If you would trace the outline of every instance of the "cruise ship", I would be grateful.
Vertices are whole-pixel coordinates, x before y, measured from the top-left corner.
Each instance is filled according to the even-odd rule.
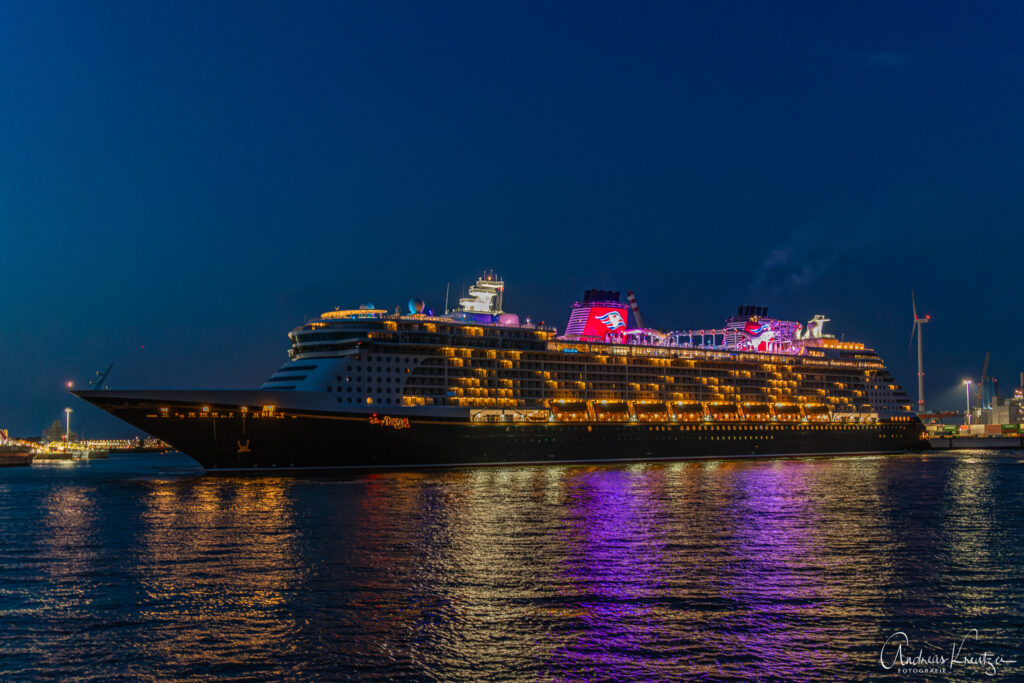
[[[840,340],[824,331],[830,319],[818,314],[805,324],[771,317],[763,306],[742,306],[719,328],[666,331],[645,327],[634,294],[590,289],[573,305],[563,334],[503,310],[505,283],[490,272],[478,279],[455,309],[436,314],[417,298],[406,309],[386,310],[367,304],[351,310],[330,310],[290,331],[288,358],[257,390],[81,390],[74,394],[193,457],[208,471],[353,468],[362,469],[455,467],[529,463],[581,463],[899,452],[929,448],[925,430],[906,395],[875,352],[860,342]]]

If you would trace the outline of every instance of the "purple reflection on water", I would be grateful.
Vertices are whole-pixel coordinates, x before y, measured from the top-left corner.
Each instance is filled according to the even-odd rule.
[[[575,596],[578,606],[570,639],[551,653],[551,669],[581,671],[595,677],[620,675],[626,669],[644,677],[685,670],[694,675],[750,677],[765,674],[797,677],[809,667],[825,664],[801,645],[799,656],[790,656],[791,646],[810,641],[828,642],[829,632],[813,619],[831,593],[821,568],[829,563],[814,539],[819,516],[810,488],[815,466],[814,462],[718,463],[589,470],[570,474],[567,499],[565,590]],[[694,496],[698,519],[689,526],[669,509],[680,495]],[[707,565],[702,555],[713,546],[721,557]],[[707,491],[703,481],[713,476],[719,490]],[[715,627],[714,641],[707,635],[709,615]]]
[[[565,587],[578,601],[577,618],[581,623],[567,643],[554,650],[551,655],[555,668],[566,666],[578,673],[584,671],[595,677],[612,676],[650,659],[642,653],[645,644],[661,640],[658,622],[650,618],[659,596],[664,593],[665,583],[661,571],[666,566],[661,556],[664,543],[656,526],[664,515],[661,507],[664,471],[656,467],[638,467],[625,470],[596,469],[571,475],[566,503],[569,509],[566,527]]]
[[[830,588],[823,578],[827,572],[820,571],[828,562],[815,538],[815,529],[821,522],[810,487],[817,464],[809,461],[776,461],[737,469],[734,473],[736,492],[722,520],[732,523],[730,541],[724,547],[730,556],[731,571],[724,575],[722,591],[735,605],[737,612],[728,619],[735,623],[731,632],[735,650],[762,661],[778,675],[798,674],[801,669],[825,663],[815,661],[815,652],[803,652],[796,660],[789,655],[796,640],[828,641],[824,627],[814,623],[813,618],[830,595]]]

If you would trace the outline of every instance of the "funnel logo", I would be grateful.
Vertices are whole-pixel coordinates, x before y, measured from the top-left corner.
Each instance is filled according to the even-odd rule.
[[[615,330],[621,327],[625,327],[626,324],[619,312],[614,310],[597,317],[595,318],[606,326],[610,330]]]
[[[760,322],[748,321],[745,327],[746,334],[757,337],[766,332],[771,328],[767,322]]]
[[[775,335],[769,322],[762,322],[748,321],[745,326],[744,331],[749,337],[748,342],[749,347],[756,350],[763,351],[767,350],[768,343],[775,339]]]

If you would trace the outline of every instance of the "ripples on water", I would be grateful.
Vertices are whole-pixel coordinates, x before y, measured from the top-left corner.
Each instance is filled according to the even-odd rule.
[[[132,456],[68,468],[0,469],[0,670],[15,680],[69,676],[87,679],[280,678],[555,679],[852,679],[887,674],[878,664],[880,644],[896,630],[907,632],[915,648],[930,643],[944,650],[972,627],[980,630],[979,648],[1024,660],[1022,454],[957,452],[925,455],[575,467],[521,467],[325,478],[205,478],[182,456]],[[999,671],[1002,676],[1024,676],[1024,661]]]

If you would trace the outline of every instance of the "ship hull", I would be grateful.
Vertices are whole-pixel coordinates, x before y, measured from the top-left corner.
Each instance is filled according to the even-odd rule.
[[[315,396],[301,397],[297,393],[280,398],[272,411],[262,410],[256,400],[269,398],[266,392],[207,392],[190,396],[187,392],[98,392],[76,392],[84,399],[194,458],[208,471],[252,471],[290,469],[413,469],[516,464],[616,462],[738,457],[742,458],[881,453],[928,449],[929,445],[919,420],[877,424],[744,422],[732,423],[607,423],[516,422],[473,423],[465,416],[426,415],[413,409],[392,411],[388,414],[325,409]]]

